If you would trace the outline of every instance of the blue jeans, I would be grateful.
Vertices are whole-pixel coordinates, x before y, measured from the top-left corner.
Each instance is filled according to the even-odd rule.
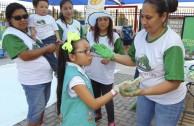
[[[57,70],[57,59],[54,54],[55,53],[45,53],[43,56],[46,58],[50,65],[54,72],[55,71]],[[53,34],[53,36],[51,36],[45,39],[41,40],[43,44],[39,46],[42,47],[43,47],[52,43],[56,43],[56,38]]]
[[[155,116],[155,122],[156,126],[176,126],[178,123],[180,117],[185,107],[185,100],[183,100],[180,102],[175,104],[169,105],[163,105],[155,102],[151,100],[144,96],[139,96],[137,100],[136,120],[136,126],[150,126],[152,118]]]
[[[46,83],[37,85],[23,85],[22,83],[23,88],[25,92],[26,98],[28,105],[28,113],[27,118],[29,122],[33,124],[37,124],[39,121],[41,117],[41,115],[44,111],[48,101],[50,97],[51,83],[52,82],[50,82]]]

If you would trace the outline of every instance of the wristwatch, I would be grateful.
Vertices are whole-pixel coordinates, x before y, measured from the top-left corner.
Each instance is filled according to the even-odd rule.
[[[111,92],[113,96],[116,96],[118,94],[117,91],[116,91],[113,89],[111,89]]]

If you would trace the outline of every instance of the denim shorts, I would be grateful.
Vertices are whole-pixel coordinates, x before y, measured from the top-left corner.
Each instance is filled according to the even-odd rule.
[[[51,36],[42,40],[41,40],[43,44],[43,46],[50,45],[48,44],[54,43],[55,45],[56,41],[56,36],[54,35],[52,36]]]
[[[37,124],[39,121],[41,117],[41,115],[44,111],[48,101],[50,97],[51,83],[52,82],[49,82],[47,83],[35,85],[26,85],[22,84],[23,88],[25,92],[27,102],[28,106],[28,113],[27,118],[29,122],[33,124]]]
[[[180,117],[185,107],[185,100],[183,100],[180,102],[175,104],[169,105],[163,105],[155,102],[151,100],[144,96],[138,96],[137,103],[136,120],[137,121],[136,126],[148,126],[152,125],[150,124],[154,116],[155,121],[155,125],[158,126],[176,126],[178,123]]]

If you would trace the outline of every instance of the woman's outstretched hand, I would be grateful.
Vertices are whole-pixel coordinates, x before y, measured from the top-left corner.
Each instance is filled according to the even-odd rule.
[[[130,90],[124,90],[121,88],[119,88],[119,92],[122,96],[127,97],[131,97],[140,95],[140,88],[137,87],[137,88]]]
[[[141,79],[143,78],[139,77],[133,80],[124,81],[121,83],[114,86],[114,90],[115,90],[121,94],[122,96],[127,97],[137,96],[141,94],[140,93],[141,89],[139,87],[139,83],[143,80]]]
[[[95,53],[99,55],[103,58],[107,58],[110,59],[114,54],[112,51],[103,44],[96,44],[96,43],[92,46],[93,48]]]

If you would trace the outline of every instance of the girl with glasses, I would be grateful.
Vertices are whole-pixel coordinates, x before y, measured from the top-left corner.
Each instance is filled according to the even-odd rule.
[[[79,34],[70,32],[68,32],[68,37],[67,42],[60,46],[59,49],[58,68],[61,68],[58,70],[58,74],[57,99],[57,103],[58,113],[61,120],[62,126],[96,126],[96,125],[94,117],[94,111],[111,100],[117,93],[114,89],[108,92],[103,96],[95,99],[93,95],[93,89],[92,91],[91,81],[89,78],[86,74],[83,68],[85,66],[89,66],[91,63],[93,58],[90,50],[90,46],[87,40],[85,39],[80,39]]]
[[[50,92],[52,77],[52,70],[47,60],[42,56],[46,53],[52,53],[56,50],[56,46],[54,44],[50,44],[42,48],[39,47],[33,39],[29,36],[28,25],[29,21],[27,12],[25,7],[18,3],[10,3],[6,8],[5,15],[6,13],[6,18],[9,24],[9,26],[5,31],[3,35],[2,42],[2,46],[4,50],[8,52],[9,57],[16,63],[18,71],[18,78],[25,92],[26,98],[28,105],[28,113],[27,118],[28,122],[28,126],[38,126],[42,125],[44,112],[46,106],[50,96]]]

